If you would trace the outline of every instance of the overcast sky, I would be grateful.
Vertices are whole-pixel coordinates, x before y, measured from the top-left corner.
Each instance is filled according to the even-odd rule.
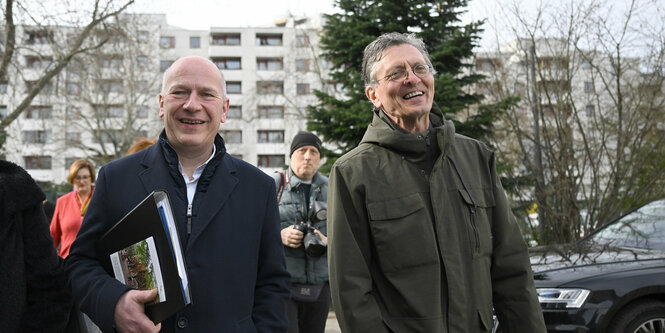
[[[149,13],[166,13],[167,22],[171,25],[190,30],[205,30],[211,27],[250,27],[272,26],[277,19],[285,18],[291,15],[298,17],[307,16],[312,16],[324,13],[334,13],[336,9],[332,0],[155,0],[137,0],[131,9],[132,12]],[[565,6],[570,0],[561,1],[537,0],[470,0],[467,12],[462,17],[464,23],[483,19],[487,19],[481,44],[481,48],[492,48],[498,39],[501,44],[513,39],[515,35],[506,27],[512,23],[506,20],[512,8],[517,4],[520,11],[533,14],[540,3],[549,6]],[[641,5],[648,5],[643,10],[650,10],[661,11],[665,0],[637,0]],[[625,6],[626,0],[593,0],[605,8],[619,9],[621,6]],[[496,31],[503,31],[503,36],[497,36]],[[623,10],[616,10],[617,13],[623,13]]]
[[[137,0],[132,11],[146,13],[166,13],[168,24],[191,30],[203,30],[212,27],[243,27],[272,26],[274,21],[280,18],[288,17],[289,13],[295,16],[311,16],[324,13],[334,13],[333,0],[186,0]]]

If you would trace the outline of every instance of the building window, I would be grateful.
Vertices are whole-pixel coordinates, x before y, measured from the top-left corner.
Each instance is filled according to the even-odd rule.
[[[32,56],[27,56],[25,57],[26,61],[26,66],[31,69],[41,70],[44,69],[48,68],[52,63],[52,58],[50,57]]]
[[[139,32],[138,30],[138,40],[140,43],[144,43],[148,42],[149,38],[149,32],[144,30],[140,30]]]
[[[236,70],[241,69],[241,58],[239,57],[215,57],[210,59],[220,70]]]
[[[105,108],[105,111],[108,118],[120,118],[124,117],[124,109],[122,106],[118,105],[110,105]]]
[[[165,72],[171,65],[175,61],[171,60],[160,60],[160,70],[161,72]]]
[[[242,142],[242,131],[240,130],[223,130],[218,133],[223,137],[223,138],[226,143],[241,144]]]
[[[171,36],[162,36],[161,35],[159,44],[161,48],[172,49],[170,48],[175,48],[175,37]]]
[[[78,107],[72,106],[67,106],[66,109],[66,119],[78,119],[80,116],[80,111]]]
[[[100,142],[104,144],[109,143],[114,143],[119,142],[120,136],[121,138],[121,134],[120,130],[105,130],[100,133]]]
[[[137,56],[137,58],[136,58],[138,66],[143,68],[148,66],[148,57],[146,56]]]
[[[211,45],[240,45],[241,40],[240,35],[239,33],[230,33],[232,34],[225,33],[221,34],[217,33],[213,34],[212,35]]]
[[[50,143],[51,132],[50,130],[44,131],[46,130],[27,130],[21,132],[22,142],[28,144],[43,144]]]
[[[257,109],[259,118],[270,119],[283,119],[284,117],[284,108],[283,106],[271,105],[259,105]]]
[[[306,95],[311,94],[310,84],[308,83],[298,83],[296,89],[298,95]]]
[[[43,86],[43,87],[39,93],[39,94],[44,95],[48,95],[52,94],[53,90],[53,84],[54,83],[50,82]],[[27,80],[23,83],[25,83],[25,93],[29,93],[37,84],[39,80]]]
[[[524,96],[526,93],[526,88],[524,84],[520,82],[515,82],[513,86],[513,95],[520,96]]]
[[[269,71],[282,70],[283,68],[283,62],[282,58],[257,58],[257,70],[271,70]]]
[[[28,31],[27,34],[26,44],[30,45],[43,44],[47,44],[52,41],[52,35],[49,31],[45,30],[39,30],[37,31]]]
[[[296,46],[299,47],[306,47],[310,45],[309,38],[307,35],[302,34],[296,36]]]
[[[595,108],[594,105],[588,104],[590,105],[586,105],[585,112],[586,110],[586,116],[590,118],[594,117],[595,112]]]
[[[258,81],[257,80],[256,85],[257,94],[283,94],[283,81]]]
[[[8,83],[8,81],[0,81],[0,93],[4,94],[7,93]]]
[[[30,106],[25,112],[25,118],[30,119],[51,119],[52,117],[52,107],[50,106],[42,106],[37,105],[33,106]]]
[[[110,55],[100,56],[98,59],[99,66],[102,68],[107,68],[118,69],[122,66],[122,62],[123,58],[122,55],[115,54],[117,55]]]
[[[227,95],[228,94],[241,94],[242,92],[241,86],[241,82],[239,81],[227,81],[226,86]]]
[[[110,118],[120,118],[124,117],[124,108],[120,105],[111,105],[97,104],[93,106],[94,108],[98,113],[101,117]]]
[[[285,164],[285,156],[283,155],[258,155],[258,165],[259,167],[270,168],[268,167],[276,168],[280,168],[284,166]]]
[[[479,70],[489,72],[489,71],[493,71],[500,67],[497,59],[485,58],[481,58],[476,60],[476,68]]]
[[[587,93],[593,93],[594,91],[594,87],[593,82],[589,81],[585,81],[584,84],[584,92]]]
[[[296,67],[296,71],[301,72],[309,72],[310,70],[310,59],[296,59],[296,63],[295,61]]]
[[[52,160],[52,156],[40,155],[33,155],[31,156],[24,156],[25,169],[35,169],[42,170],[51,169]]]
[[[7,116],[8,112],[7,107],[6,105],[0,105],[0,120],[3,119]]]
[[[200,47],[200,40],[201,40],[199,36],[190,36],[190,48],[195,49],[201,48]]]
[[[74,95],[79,95],[80,93],[80,84],[77,82],[66,82],[65,85],[65,89],[67,94]]]
[[[66,132],[65,140],[66,144],[70,145],[75,144],[80,144],[81,142],[81,133],[79,132]]]
[[[238,105],[230,105],[227,114],[227,118],[230,119],[241,119],[242,117],[242,107]]]
[[[99,80],[95,83],[97,83],[98,90],[104,93],[118,93],[123,92],[124,88],[124,86],[122,80],[110,79],[107,79],[103,80]]]
[[[146,106],[138,106],[136,110],[136,117],[139,118],[147,118],[149,113],[149,108]]]
[[[282,34],[257,34],[256,37],[256,45],[259,46],[281,46],[282,44]]]
[[[259,130],[258,132],[257,130],[258,137],[257,141],[259,142],[257,143],[284,143],[284,131],[282,130]]]

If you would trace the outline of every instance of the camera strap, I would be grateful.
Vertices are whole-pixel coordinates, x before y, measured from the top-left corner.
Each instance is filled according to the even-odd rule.
[[[286,180],[286,176],[285,172],[281,172],[277,171],[280,177],[279,185],[277,190],[278,194],[278,206],[281,201],[282,193],[283,195],[284,188],[287,182]]]

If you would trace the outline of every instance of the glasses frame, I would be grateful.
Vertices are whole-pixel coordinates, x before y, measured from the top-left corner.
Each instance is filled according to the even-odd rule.
[[[409,77],[409,72],[413,72],[414,75],[422,79],[425,75],[434,73],[434,70],[432,66],[425,64],[417,64],[408,70],[403,67],[396,68],[393,72],[375,81],[379,84],[382,79],[388,82],[402,82]],[[416,70],[417,67],[424,67],[427,71],[420,74],[417,73]],[[401,77],[395,77],[399,75]]]

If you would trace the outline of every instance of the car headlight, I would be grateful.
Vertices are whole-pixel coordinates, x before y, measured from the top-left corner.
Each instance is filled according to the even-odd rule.
[[[539,301],[544,308],[580,308],[584,303],[590,293],[590,291],[586,289],[577,289],[555,288],[537,288],[537,290]]]

